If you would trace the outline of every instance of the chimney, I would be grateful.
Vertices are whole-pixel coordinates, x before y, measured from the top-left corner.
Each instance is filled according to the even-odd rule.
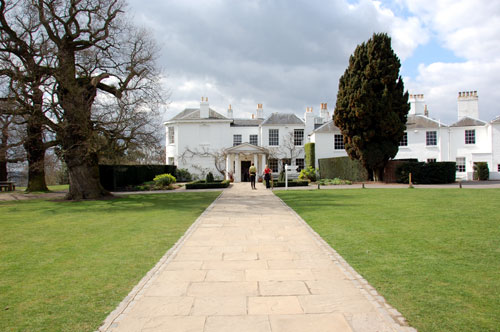
[[[255,114],[252,114],[251,117],[253,119],[255,119]]]
[[[208,97],[203,97],[201,98],[200,107],[200,118],[203,119],[208,119],[209,117],[209,108]]]
[[[427,105],[425,105],[424,110],[424,114],[427,118],[429,115],[429,111],[428,113]]]
[[[457,100],[458,116],[459,120],[465,117],[470,117],[475,119],[479,119],[479,115],[478,98],[477,91],[467,91],[463,92],[459,92]]]
[[[323,119],[323,123],[325,123],[331,120],[327,107],[327,103],[321,103],[320,117]]]
[[[256,118],[261,119],[265,118],[264,117],[263,112],[263,104],[258,104],[257,107],[256,114]]]
[[[409,99],[410,105],[410,109],[409,114],[412,115],[425,115],[425,107],[424,94],[410,94]]]
[[[231,119],[233,118],[233,112],[231,104],[230,104],[227,111],[227,117]]]
[[[305,131],[304,133],[306,138],[315,128],[315,118],[313,110],[313,107],[307,107],[304,115],[305,127]]]

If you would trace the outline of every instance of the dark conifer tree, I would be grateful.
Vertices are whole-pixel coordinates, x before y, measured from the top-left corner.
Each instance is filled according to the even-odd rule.
[[[375,181],[382,180],[383,176],[383,170],[389,159],[394,158],[398,151],[399,143],[403,136],[406,126],[407,114],[410,108],[408,101],[408,93],[404,91],[403,79],[399,76],[400,62],[391,45],[391,38],[385,33],[373,35],[371,39],[357,47],[349,60],[349,65],[344,74],[340,79],[334,118],[335,125],[340,128],[344,138],[345,148],[350,158],[359,160]]]

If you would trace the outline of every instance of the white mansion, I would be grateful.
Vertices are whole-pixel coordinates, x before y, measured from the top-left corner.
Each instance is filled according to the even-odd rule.
[[[316,160],[324,158],[347,156],[344,148],[342,135],[331,119],[326,103],[321,104],[319,115],[315,115],[311,106],[307,108],[303,119],[291,113],[273,113],[265,118],[262,104],[258,104],[257,109],[250,119],[233,118],[233,111],[230,104],[226,115],[222,115],[209,107],[208,98],[202,98],[199,108],[186,109],[165,123],[167,133],[166,158],[167,164],[174,164],[181,168],[186,168],[193,174],[204,176],[208,171],[221,178],[223,173],[226,178],[233,177],[236,182],[247,180],[248,169],[253,162],[261,175],[266,163],[275,172],[280,171],[285,163],[304,167],[304,143],[314,142]],[[479,120],[478,97],[476,91],[458,93],[458,121],[450,125],[446,125],[429,117],[423,95],[409,95],[411,108],[408,116],[407,129],[395,159],[415,158],[421,161],[431,162],[438,161],[455,161],[457,165],[457,178],[471,180],[474,162],[487,162],[490,170],[490,179],[500,179],[500,116],[490,122]]]

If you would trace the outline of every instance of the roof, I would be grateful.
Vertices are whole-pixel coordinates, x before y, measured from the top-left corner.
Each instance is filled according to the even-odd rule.
[[[287,124],[290,125],[297,124],[304,125],[304,122],[294,114],[292,113],[272,113],[272,114],[260,124],[265,125],[283,125]]]
[[[313,133],[325,133],[338,132],[341,130],[337,127],[336,127],[333,120],[330,120],[313,131]]]
[[[185,109],[168,121],[177,120],[200,120],[200,110],[199,108],[193,109],[189,108],[191,109]],[[209,111],[209,118],[207,119],[227,119],[227,118],[210,108]]]
[[[483,126],[487,124],[487,123],[481,120],[476,119],[468,117],[464,117],[450,126],[451,127],[459,127],[478,126]]]
[[[269,150],[263,147],[258,146],[248,143],[244,143],[225,149],[224,152],[228,154],[231,153],[261,153],[268,154]]]
[[[231,122],[231,126],[242,127],[257,127],[265,120],[261,119],[245,119],[237,118],[239,119],[234,119],[232,123]]]
[[[500,124],[500,116],[498,116],[490,122],[493,124]]]
[[[408,115],[407,120],[406,127],[407,129],[428,128],[433,128],[446,127],[446,126],[435,120],[423,115]]]

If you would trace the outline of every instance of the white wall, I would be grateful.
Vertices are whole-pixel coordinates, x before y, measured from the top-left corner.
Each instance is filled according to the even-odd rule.
[[[444,161],[444,157],[442,155],[443,146],[447,144],[448,139],[447,130],[442,128],[432,128],[424,129],[420,128],[406,131],[408,144],[407,146],[400,146],[397,154],[394,159],[405,159],[416,158],[420,161],[427,162],[428,159],[436,159],[436,161]],[[436,131],[437,139],[437,145],[433,146],[426,146],[426,131]]]

